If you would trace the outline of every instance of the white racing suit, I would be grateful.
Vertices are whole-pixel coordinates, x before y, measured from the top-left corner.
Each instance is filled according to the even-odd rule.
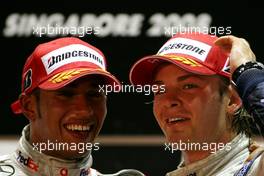
[[[264,156],[261,152],[254,161],[246,163],[245,161],[249,155],[249,151],[248,149],[250,142],[249,138],[241,134],[237,136],[230,142],[228,148],[226,145],[224,149],[216,151],[216,153],[210,155],[206,158],[190,164],[184,167],[184,162],[183,160],[176,170],[170,172],[165,176],[247,176],[264,176]],[[251,163],[252,165],[248,164]]]
[[[38,151],[33,149],[32,145],[28,142],[29,132],[29,126],[26,126],[23,130],[21,139],[20,138],[18,147],[15,152],[9,155],[0,156],[0,176],[98,176],[102,175],[117,176],[141,176],[145,175],[136,170],[130,169],[126,170],[122,170],[117,173],[113,174],[102,174],[95,170],[91,168],[92,162],[92,156],[90,155],[82,159],[78,160],[64,160],[43,154]]]

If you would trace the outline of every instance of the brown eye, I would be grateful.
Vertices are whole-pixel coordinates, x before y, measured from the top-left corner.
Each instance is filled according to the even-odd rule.
[[[74,96],[74,92],[69,90],[61,90],[63,91],[59,91],[57,94],[57,95],[69,98]]]
[[[159,95],[162,93],[158,90],[159,91],[153,92],[154,94],[154,96]]]
[[[184,84],[183,87],[183,89],[190,89],[197,88],[199,87],[195,84]]]
[[[156,87],[158,88],[154,90],[152,90],[152,93],[155,95],[153,96],[164,94],[165,92],[165,86],[164,85],[160,85]]]
[[[89,98],[102,98],[106,96],[104,92],[101,92],[97,90],[91,90],[86,92],[86,96]]]

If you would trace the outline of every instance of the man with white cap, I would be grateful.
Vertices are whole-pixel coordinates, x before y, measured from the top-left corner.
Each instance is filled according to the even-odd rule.
[[[13,112],[17,114],[23,113],[30,122],[23,130],[18,147],[14,153],[0,157],[0,175],[45,175],[68,176],[103,175],[91,168],[92,162],[92,157],[91,153],[92,149],[99,149],[99,144],[94,142],[100,131],[107,113],[106,102],[107,98],[104,92],[99,90],[99,85],[120,85],[119,81],[110,73],[106,70],[106,61],[105,57],[101,51],[95,47],[75,37],[63,37],[38,45],[33,52],[27,59],[23,69],[22,78],[22,89],[18,100],[11,105]],[[137,170],[121,170],[120,172],[110,175],[144,175]]]
[[[130,80],[133,85],[151,85],[157,88],[154,92],[153,109],[154,115],[168,142],[165,146],[170,146],[171,151],[178,149],[182,151],[182,161],[176,170],[167,173],[168,176],[207,176],[256,175],[260,175],[264,163],[260,153],[248,161],[251,150],[250,146],[252,142],[250,137],[251,133],[252,118],[246,114],[242,107],[242,102],[231,83],[230,78],[229,55],[222,49],[214,43],[219,38],[212,35],[198,33],[187,33],[183,34],[177,34],[167,41],[155,55],[147,56],[137,61],[132,67],[130,71]]]

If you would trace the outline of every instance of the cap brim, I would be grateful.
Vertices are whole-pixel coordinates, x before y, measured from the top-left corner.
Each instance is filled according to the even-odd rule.
[[[11,108],[13,113],[18,114],[22,113],[21,105],[20,104],[19,100],[16,101],[11,104]]]
[[[89,75],[100,75],[104,77],[106,82],[105,83],[106,85],[110,85],[114,86],[116,92],[120,91],[121,85],[121,84],[117,78],[108,72],[104,70],[100,69],[75,68],[76,69],[72,69],[61,72],[54,75],[49,79],[42,83],[38,86],[40,89],[49,90],[56,90],[61,88],[82,77]],[[18,100],[11,104],[11,108],[14,113],[18,114],[22,113],[21,105],[20,104],[19,100]]]
[[[215,75],[216,73],[207,67],[203,65],[202,64],[201,62],[194,58],[183,56],[185,55],[178,55],[169,54],[165,55],[153,55],[147,56],[137,61],[131,68],[129,78],[131,83],[135,85],[151,85],[154,77],[154,72],[158,66],[165,62],[171,63],[176,65],[181,68],[189,72],[201,75]]]
[[[54,76],[42,83],[38,86],[40,89],[49,90],[54,90],[59,89],[80,78],[89,75],[100,75],[107,79],[106,80],[105,84],[110,85],[121,85],[117,78],[105,70],[99,69],[75,68],[76,69],[72,69],[64,71],[60,73],[55,74]]]

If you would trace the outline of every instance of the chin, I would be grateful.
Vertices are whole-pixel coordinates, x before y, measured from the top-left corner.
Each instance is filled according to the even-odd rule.
[[[186,137],[182,137],[178,135],[177,136],[173,135],[174,136],[166,136],[166,140],[169,142],[174,143],[184,142],[185,143],[190,142],[190,138],[187,139]]]
[[[83,151],[85,152],[82,151],[78,151],[80,152],[75,152],[73,156],[72,154],[72,159],[77,159],[86,157],[91,153],[88,151]]]
[[[61,155],[63,157],[60,157],[61,159],[70,160],[82,158],[88,156],[90,153],[90,151],[70,151],[72,152],[68,152]]]

